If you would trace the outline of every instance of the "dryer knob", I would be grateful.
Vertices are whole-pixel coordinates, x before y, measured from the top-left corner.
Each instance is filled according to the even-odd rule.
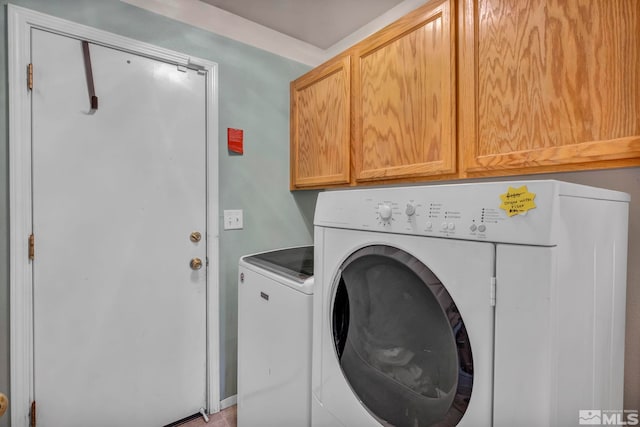
[[[416,210],[415,205],[411,203],[407,203],[405,211],[406,215],[409,216],[409,217],[414,215]]]
[[[381,220],[386,221],[388,221],[392,216],[392,210],[390,206],[386,204],[380,204],[378,208],[378,212]]]

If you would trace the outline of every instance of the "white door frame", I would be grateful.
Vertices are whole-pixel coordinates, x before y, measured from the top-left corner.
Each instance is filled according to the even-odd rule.
[[[207,251],[209,264],[207,278],[207,397],[208,411],[212,413],[220,411],[219,324],[219,262],[218,129],[218,67],[216,63],[192,57],[176,52],[9,4],[8,11],[9,150],[10,220],[10,333],[11,426],[26,427],[29,421],[29,407],[34,398],[33,361],[33,293],[32,266],[28,256],[28,237],[32,232],[31,131],[31,94],[26,85],[27,66],[31,61],[30,34],[32,27],[154,59],[199,70],[206,73],[207,221]]]

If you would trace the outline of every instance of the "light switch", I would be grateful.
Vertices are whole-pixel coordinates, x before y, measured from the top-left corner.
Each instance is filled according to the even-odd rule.
[[[243,210],[224,210],[224,230],[239,229],[243,229]]]

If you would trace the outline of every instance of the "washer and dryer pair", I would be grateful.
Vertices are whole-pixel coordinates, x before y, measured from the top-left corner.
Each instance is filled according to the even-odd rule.
[[[386,188],[323,192],[319,196],[315,218],[315,286],[313,300],[312,423],[313,427],[423,426],[564,426],[580,424],[580,410],[622,410],[628,207],[628,194],[554,181],[526,181]]]

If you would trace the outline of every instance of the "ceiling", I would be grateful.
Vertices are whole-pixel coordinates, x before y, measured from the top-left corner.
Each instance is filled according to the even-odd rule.
[[[210,32],[309,66],[314,67],[337,55],[422,5],[429,0],[119,0],[124,2]]]
[[[199,0],[261,25],[323,49],[328,48],[402,2],[404,0]]]

